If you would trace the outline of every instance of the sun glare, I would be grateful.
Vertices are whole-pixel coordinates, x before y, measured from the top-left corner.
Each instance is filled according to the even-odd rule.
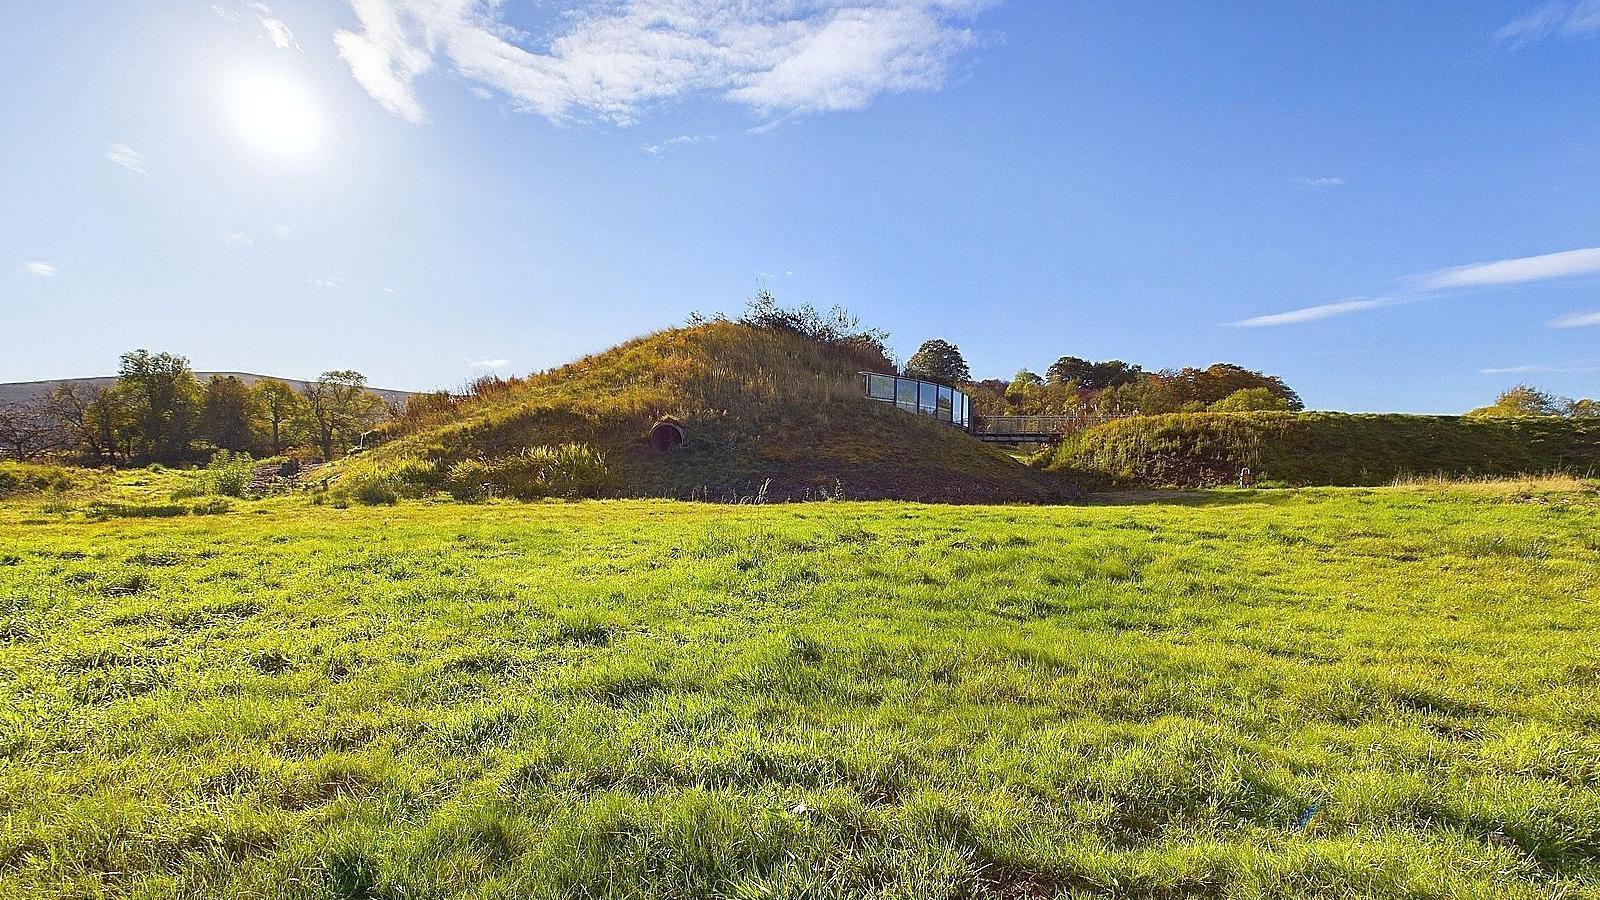
[[[224,100],[228,116],[240,138],[256,149],[281,157],[300,157],[315,150],[321,138],[321,123],[315,99],[305,86],[293,78],[277,73],[252,72],[238,76],[227,85]]]

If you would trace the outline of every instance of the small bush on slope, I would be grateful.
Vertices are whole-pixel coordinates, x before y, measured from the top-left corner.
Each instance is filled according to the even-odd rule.
[[[1243,466],[1250,466],[1257,479],[1294,485],[1378,485],[1408,475],[1491,476],[1560,472],[1584,475],[1600,470],[1600,423],[1549,418],[1500,419],[1394,415],[1259,412],[1230,414],[1200,413],[1127,418],[1089,428],[1064,440],[1050,464],[1051,470],[1109,482],[1163,486],[1200,487],[1231,483]]]

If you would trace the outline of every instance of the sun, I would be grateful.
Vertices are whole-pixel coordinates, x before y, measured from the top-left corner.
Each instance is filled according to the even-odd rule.
[[[246,72],[235,77],[226,84],[223,100],[227,116],[240,138],[256,149],[279,157],[301,157],[316,151],[321,139],[321,119],[315,97],[301,82],[283,73],[271,72]]]

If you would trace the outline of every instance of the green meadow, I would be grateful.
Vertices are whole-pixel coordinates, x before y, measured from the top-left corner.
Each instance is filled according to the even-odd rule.
[[[656,501],[456,504],[428,501],[339,509],[301,495],[254,501],[169,501],[171,473],[122,486],[129,496],[90,507],[63,492],[23,494],[0,504],[0,897],[446,898],[451,897],[1369,897],[1600,898],[1600,487],[1582,480],[1213,493],[1074,506],[932,506],[894,502],[735,506]]]

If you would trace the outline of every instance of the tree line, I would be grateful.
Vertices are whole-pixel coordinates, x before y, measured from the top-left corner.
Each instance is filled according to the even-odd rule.
[[[1528,385],[1518,385],[1500,394],[1493,404],[1475,409],[1466,414],[1470,417],[1513,418],[1556,416],[1577,419],[1583,419],[1600,417],[1600,402],[1593,399],[1574,399],[1546,393]]]
[[[1096,361],[1065,355],[1049,365],[1042,376],[1025,367],[1009,381],[998,379],[974,380],[957,346],[941,338],[925,341],[903,367],[906,375],[959,386],[968,393],[980,415],[1081,415],[1102,417],[1200,411],[1300,410],[1305,407],[1299,395],[1280,378],[1221,361],[1203,369],[1191,367],[1153,371],[1120,360]]]
[[[56,454],[99,465],[159,463],[176,464],[204,460],[217,450],[267,455],[302,449],[328,460],[343,454],[364,432],[396,413],[367,388],[365,375],[353,370],[331,370],[297,389],[278,379],[265,378],[248,385],[236,376],[214,375],[202,383],[184,356],[141,349],[122,354],[115,382],[105,387],[66,381],[44,396],[0,408],[0,455],[23,459]]]

